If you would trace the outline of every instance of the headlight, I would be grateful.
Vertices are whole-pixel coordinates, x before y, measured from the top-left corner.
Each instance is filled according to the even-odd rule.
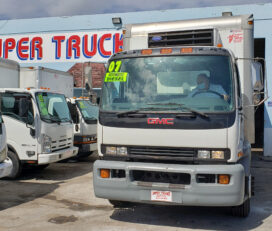
[[[224,151],[212,151],[212,159],[224,159],[225,158]]]
[[[42,149],[43,153],[51,153],[51,144],[52,140],[51,137],[48,136],[44,134],[43,137]]]
[[[106,148],[106,154],[111,155],[116,155],[117,151],[117,148],[116,147],[108,146]]]
[[[125,147],[117,147],[117,155],[127,155],[128,153],[127,152],[127,148]]]
[[[198,150],[197,158],[198,157],[200,159],[210,159],[211,155],[210,156],[210,151],[206,150]]]
[[[225,155],[224,151],[214,150],[211,151],[207,150],[198,150],[197,157],[197,158],[202,159],[214,159],[223,160],[225,159]]]
[[[0,153],[0,163],[4,161],[5,161],[5,160],[7,157],[7,148],[5,145],[5,147]]]
[[[109,155],[119,155],[123,156],[128,154],[127,151],[127,147],[120,147],[110,146],[106,146],[106,154]]]

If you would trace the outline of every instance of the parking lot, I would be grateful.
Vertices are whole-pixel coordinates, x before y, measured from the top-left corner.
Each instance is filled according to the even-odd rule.
[[[255,195],[252,200],[252,208],[250,216],[246,219],[230,217],[228,208],[192,207],[171,206],[133,205],[131,207],[119,209],[114,209],[107,200],[99,199],[94,196],[92,180],[92,165],[97,156],[92,156],[82,161],[73,163],[69,162],[52,164],[47,168],[42,171],[38,170],[26,170],[18,180],[13,181],[1,180],[0,185],[1,189],[0,194],[0,230],[6,231],[9,230],[27,231],[37,230],[41,231],[46,230],[76,230],[80,231],[91,230],[193,230],[272,230],[272,162],[262,160],[259,155],[255,153],[253,157],[252,170],[255,180]]]

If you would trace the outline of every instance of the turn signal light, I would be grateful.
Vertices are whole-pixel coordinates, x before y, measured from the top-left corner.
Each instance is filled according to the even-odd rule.
[[[230,180],[230,176],[228,175],[218,175],[218,183],[221,184],[229,184]]]
[[[108,169],[100,169],[100,174],[101,178],[110,178],[110,170]]]
[[[243,152],[239,152],[238,154],[238,158],[240,158],[244,156],[244,153]]]

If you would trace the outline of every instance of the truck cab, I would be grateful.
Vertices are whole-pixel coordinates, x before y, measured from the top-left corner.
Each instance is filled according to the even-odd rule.
[[[92,103],[89,99],[89,97],[81,97],[77,98],[75,97],[71,99],[70,98],[68,103],[72,118],[74,125],[74,145],[79,148],[79,152],[77,157],[86,157],[90,155],[95,151],[97,151],[97,128],[98,110],[98,106]]]
[[[125,29],[124,42],[125,51],[115,54],[109,59],[107,72],[105,76],[99,113],[98,130],[98,151],[101,158],[94,163],[94,190],[97,197],[106,198],[116,205],[126,201],[156,204],[173,204],[193,206],[230,206],[234,216],[247,216],[250,210],[251,186],[250,164],[251,160],[251,142],[254,142],[254,114],[253,95],[256,84],[253,77],[254,73],[253,44],[253,18],[249,15],[144,24],[127,25]],[[234,43],[233,38],[237,38]]]
[[[45,90],[35,89],[2,88],[0,91],[0,96],[2,100],[1,107],[2,114],[6,125],[7,133],[8,155],[13,164],[12,170],[8,177],[15,178],[19,176],[24,165],[34,165],[47,166],[47,165],[76,155],[78,150],[79,149],[73,146],[73,126],[66,100],[64,95]]]
[[[8,176],[11,173],[12,169],[12,163],[10,159],[8,158],[7,157],[7,147],[6,132],[5,125],[1,113],[0,115],[0,152],[0,178]]]

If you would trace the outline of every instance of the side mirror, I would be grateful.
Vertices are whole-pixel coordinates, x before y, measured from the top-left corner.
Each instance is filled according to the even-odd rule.
[[[262,64],[258,62],[252,62],[251,67],[252,74],[252,78],[253,96],[253,103],[254,105],[258,105],[260,102],[262,97],[261,96],[261,91],[262,91],[264,87],[263,85],[264,79],[262,67]]]
[[[91,89],[88,82],[87,84],[86,82],[85,87],[85,89],[89,92]]]
[[[258,62],[252,62],[251,66],[252,74],[252,84],[254,91],[259,91],[259,93],[262,89],[263,91],[263,84],[264,80],[263,82],[264,77],[263,75],[262,64]]]
[[[78,124],[79,122],[79,116],[76,105],[71,103],[72,102],[66,102],[68,103],[68,107],[72,118],[72,120],[74,124]]]

